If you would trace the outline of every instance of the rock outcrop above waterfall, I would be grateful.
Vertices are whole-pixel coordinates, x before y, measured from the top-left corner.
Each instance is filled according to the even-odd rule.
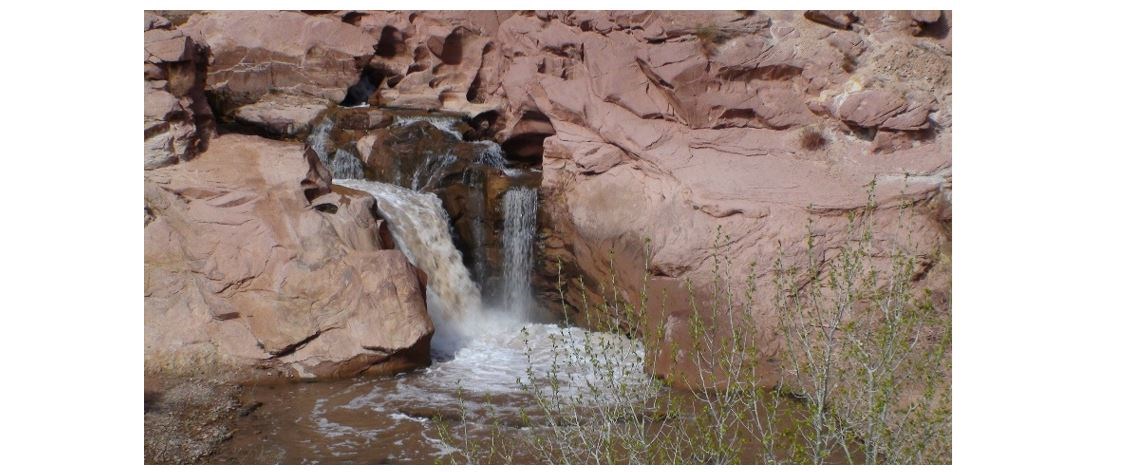
[[[145,350],[147,371],[177,373],[226,369],[237,370],[255,368],[292,377],[336,377],[379,372],[393,372],[429,363],[428,343],[434,329],[426,311],[423,280],[399,250],[381,250],[379,222],[372,214],[374,199],[367,194],[331,185],[325,168],[301,145],[248,136],[226,135],[213,139],[207,151],[189,162],[145,173]]]
[[[205,12],[192,16],[181,28],[212,49],[208,74],[208,88],[220,113],[251,103],[270,93],[308,95],[343,102],[352,87],[379,93],[369,101],[387,106],[431,110],[445,109],[476,113],[498,108],[484,103],[478,93],[480,70],[491,71],[495,65],[486,62],[491,38],[480,31],[499,25],[494,12],[447,17],[441,14],[343,12],[320,14],[293,12]]]
[[[173,27],[170,21],[147,11],[145,15],[145,54],[144,163],[145,169],[154,169],[190,159],[205,149],[213,131],[213,116],[204,94],[205,68],[207,61],[207,48],[195,41],[184,32]]]
[[[208,44],[210,51],[207,84],[219,113],[226,113],[228,109],[252,103],[272,92],[308,95],[339,102],[345,98],[347,88],[357,81],[362,65],[356,59],[373,53],[373,38],[355,26],[342,22],[339,18],[294,12],[227,11],[193,15],[181,28],[198,41]]]
[[[327,100],[318,98],[298,95],[272,95],[262,96],[258,101],[232,110],[229,119],[240,125],[250,128],[253,133],[275,138],[287,138],[304,139],[316,124],[316,120],[325,114],[331,103]]]

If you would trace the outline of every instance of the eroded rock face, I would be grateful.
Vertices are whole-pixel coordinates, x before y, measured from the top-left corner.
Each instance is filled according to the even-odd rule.
[[[778,256],[788,263],[802,260],[806,235],[814,231],[818,250],[832,255],[846,242],[846,213],[866,205],[868,184],[875,180],[879,241],[889,250],[896,245],[923,256],[948,247],[951,174],[950,12],[819,11],[805,12],[340,12],[326,14],[223,12],[195,14],[181,28],[211,51],[206,88],[221,113],[256,104],[272,93],[341,101],[353,90],[350,103],[453,113],[469,118],[476,134],[500,141],[509,158],[542,163],[540,243],[546,258],[537,280],[556,280],[558,258],[566,276],[584,276],[593,286],[610,279],[608,254],[615,251],[614,270],[637,275],[648,260],[654,290],[669,289],[673,300],[688,297],[678,281],[704,282],[711,277],[708,257],[719,233],[733,238],[725,247],[734,267],[755,266],[759,293],[771,294],[769,268]],[[757,308],[759,341],[770,361],[777,345],[768,294]],[[361,159],[374,168],[390,144],[380,130],[355,139]],[[675,349],[685,340],[687,307],[671,306],[666,324],[672,326],[665,343]],[[932,272],[921,278],[922,285],[942,287],[949,274]],[[621,277],[626,293],[639,293],[638,277]],[[671,374],[687,366],[662,364],[651,367],[659,374]],[[579,306],[579,290],[568,290],[565,301]],[[813,132],[823,137],[809,145],[802,137]],[[899,220],[910,239],[893,234]]]
[[[204,95],[204,69],[207,58],[206,48],[195,41],[181,30],[175,29],[167,19],[147,12],[145,16],[145,114],[145,148],[144,157],[146,169],[154,169],[190,159],[205,149],[213,131],[213,116]]]
[[[231,117],[239,124],[250,128],[254,132],[270,137],[304,139],[315,125],[316,120],[326,112],[330,105],[330,101],[313,97],[294,95],[271,95],[262,96],[257,102],[234,109]]]
[[[341,102],[348,87],[356,81],[362,65],[354,59],[372,53],[373,39],[358,28],[334,18],[291,12],[226,11],[193,15],[181,28],[198,41],[209,46],[210,52],[207,82],[208,91],[218,97],[213,101],[222,108],[216,112],[226,112],[227,108],[252,103],[270,92],[310,95]]]
[[[485,103],[491,83],[482,81],[480,75],[489,75],[488,80],[497,80],[496,64],[498,53],[491,54],[489,31],[497,28],[501,19],[492,12],[465,15],[370,12],[342,12],[324,15],[313,15],[297,12],[207,12],[192,16],[181,28],[211,49],[207,86],[219,113],[255,102],[269,93],[308,95],[343,103],[350,94],[349,105],[364,103],[362,98],[376,94],[370,101],[393,107],[457,111],[474,115],[499,108],[496,103]]]
[[[665,319],[650,319],[649,325],[668,325],[663,344],[676,351],[688,341],[688,291],[678,282],[689,279],[701,287],[712,278],[710,256],[719,240],[734,269],[743,272],[755,262],[754,280],[760,294],[754,328],[770,374],[779,344],[772,306],[771,267],[780,256],[787,265],[804,261],[806,236],[813,231],[819,253],[834,254],[848,239],[846,214],[867,204],[867,185],[874,180],[881,254],[897,248],[925,257],[949,245],[948,227],[925,204],[946,199],[951,185],[948,34],[941,38],[915,36],[914,21],[941,22],[928,14],[915,21],[906,12],[867,14],[850,12],[747,14],[717,12],[691,14],[598,12],[581,14],[548,12],[511,17],[499,27],[507,106],[501,117],[499,140],[523,139],[528,122],[547,123],[535,133],[543,147],[542,199],[549,222],[541,235],[546,252],[544,274],[556,274],[556,259],[563,260],[568,276],[582,276],[595,283],[611,281],[614,269],[625,295],[640,294],[645,253],[651,276],[647,293],[669,292]],[[656,373],[675,376],[693,367],[667,361],[674,356],[660,355]],[[806,128],[820,132],[826,138],[814,148],[803,147],[800,137]],[[938,287],[948,283],[948,273],[924,277],[922,284]],[[566,301],[580,305],[580,291],[566,292]],[[730,274],[740,294],[740,274]],[[904,227],[895,235],[900,210]]]
[[[249,136],[225,135],[213,140],[207,152],[184,164],[146,172],[145,274],[146,370],[177,373],[199,370],[262,368],[287,376],[324,378],[400,370],[428,363],[428,343],[434,328],[426,312],[423,283],[401,251],[381,249],[378,221],[372,216],[373,197],[330,184],[327,171],[302,146]]]

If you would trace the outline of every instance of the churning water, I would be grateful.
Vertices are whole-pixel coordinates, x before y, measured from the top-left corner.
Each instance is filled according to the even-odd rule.
[[[437,331],[432,339],[433,366],[390,378],[252,388],[250,401],[261,401],[264,406],[250,421],[255,434],[237,434],[214,461],[248,463],[361,463],[406,462],[425,463],[458,450],[440,439],[433,419],[438,416],[459,423],[468,414],[472,436],[485,434],[490,422],[502,417],[517,422],[519,409],[533,406],[528,385],[548,383],[547,376],[557,376],[555,384],[562,395],[572,396],[599,383],[608,363],[598,369],[583,358],[596,353],[606,362],[614,362],[620,375],[644,382],[642,344],[620,336],[534,322],[530,277],[534,262],[537,203],[537,189],[513,187],[502,197],[503,288],[498,307],[483,303],[481,294],[452,239],[449,219],[440,199],[431,192],[451,154],[428,156],[412,177],[410,189],[388,183],[363,180],[362,166],[356,157],[331,148],[332,121],[326,120],[315,128],[307,142],[326,166],[334,171],[334,183],[372,194],[398,248],[428,276],[427,305]],[[478,163],[506,170],[504,154],[497,143],[481,141]],[[398,118],[399,125],[422,119],[447,132],[454,132],[454,120],[444,117]],[[473,250],[481,250],[484,234],[476,233]],[[470,198],[467,205],[486,205],[482,199]]]
[[[419,115],[417,116],[398,116],[394,117],[393,126],[408,126],[414,123],[422,121],[427,122],[436,128],[462,141],[462,134],[456,127],[460,121],[457,117],[447,116],[435,116]]]
[[[332,172],[333,179],[359,179],[364,178],[363,166],[359,158],[351,152],[345,149],[333,149],[332,133],[334,125],[333,120],[327,117],[313,129],[307,139],[307,144],[316,154],[323,165]]]
[[[442,153],[430,153],[425,156],[423,162],[414,170],[411,180],[411,189],[416,191],[427,190],[434,190],[444,176],[446,169],[457,161],[457,157],[449,152]]]
[[[450,236],[448,218],[439,198],[434,194],[414,191],[390,184],[360,180],[340,180],[338,184],[370,193],[377,201],[378,211],[387,222],[397,245],[412,263],[428,274],[427,294],[429,311],[437,330],[432,342],[434,350],[442,354],[452,354],[468,340],[476,338],[479,334],[493,332],[501,328],[518,325],[524,314],[493,313],[488,317],[484,312],[479,288],[472,280],[468,269],[463,265],[461,254],[455,247]]]
[[[431,367],[391,378],[252,387],[247,400],[264,403],[242,428],[255,434],[236,434],[213,463],[408,463],[427,464],[459,450],[460,443],[446,443],[439,433],[436,417],[475,440],[488,440],[499,422],[506,425],[507,434],[534,434],[522,425],[522,410],[539,415],[528,391],[517,382],[545,384],[548,375],[557,376],[561,395],[573,399],[594,384],[603,384],[604,366],[599,369],[577,356],[589,347],[618,365],[616,385],[650,381],[638,366],[644,351],[639,343],[618,336],[546,324],[526,324],[515,329],[483,334],[464,345],[450,360],[434,363]]]
[[[335,151],[332,164],[330,168],[334,179],[360,179],[364,178],[364,173],[362,164],[358,157],[348,150],[343,149],[339,149]]]

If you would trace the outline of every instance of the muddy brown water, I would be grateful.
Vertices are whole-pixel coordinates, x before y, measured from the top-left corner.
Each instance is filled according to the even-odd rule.
[[[441,439],[436,419],[462,428],[465,413],[468,437],[488,439],[496,423],[514,434],[523,434],[517,425],[523,408],[533,410],[532,396],[521,388],[518,379],[543,378],[554,366],[554,359],[575,354],[587,343],[617,362],[619,372],[643,374],[636,356],[642,354],[639,344],[614,335],[546,324],[528,324],[519,329],[503,330],[468,341],[453,354],[435,362],[431,367],[382,379],[360,379],[331,382],[245,386],[243,405],[262,405],[237,420],[234,435],[208,462],[250,464],[368,464],[391,463],[424,464],[449,463],[457,448]],[[557,367],[563,379],[562,394],[573,395],[589,373],[578,363],[566,367],[559,359]],[[532,462],[534,457],[519,457],[515,461]],[[573,381],[563,378],[572,374]]]
[[[539,415],[534,396],[519,386],[518,379],[543,378],[549,371],[558,371],[562,396],[572,399],[583,397],[584,383],[595,379],[575,356],[587,346],[596,348],[604,359],[614,359],[617,381],[633,385],[647,379],[639,362],[640,345],[612,335],[550,325],[527,324],[521,332],[504,332],[474,340],[448,358],[439,360],[428,368],[383,379],[359,379],[330,382],[245,386],[242,401],[246,413],[236,420],[232,437],[204,462],[216,464],[432,464],[463,463],[468,441],[486,449],[492,440],[505,447],[523,443],[534,435],[550,438],[545,415]],[[527,448],[515,447],[506,458],[494,457],[490,462],[539,463],[547,460]],[[750,438],[740,456],[743,463],[761,463],[761,446]],[[653,424],[692,429],[697,423],[694,417],[663,418]],[[780,428],[794,428],[792,419],[802,412],[800,403],[788,404]],[[670,394],[693,405],[690,394],[651,389],[651,393]],[[445,425],[450,434],[440,434]]]

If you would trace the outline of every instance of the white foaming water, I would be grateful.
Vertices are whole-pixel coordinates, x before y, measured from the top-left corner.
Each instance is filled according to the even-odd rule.
[[[351,152],[345,149],[333,149],[331,134],[335,123],[328,117],[322,120],[311,132],[307,140],[309,147],[314,150],[322,164],[331,171],[333,179],[359,179],[364,178],[363,166],[359,158]]]
[[[364,179],[364,173],[362,164],[358,157],[347,150],[339,149],[335,151],[331,168],[333,179]]]
[[[504,215],[503,241],[504,265],[503,271],[504,281],[504,305],[509,312],[529,313],[532,306],[532,299],[530,291],[530,276],[533,264],[532,255],[533,242],[536,225],[537,193],[535,189],[518,187],[508,190],[503,199]]]
[[[476,159],[476,162],[499,169],[506,175],[512,177],[521,174],[521,170],[508,168],[505,161],[504,152],[501,147],[497,142],[486,140],[472,142],[479,146],[479,153]]]
[[[501,147],[497,142],[486,140],[472,142],[480,149],[477,158],[477,162],[501,169],[505,167],[504,153]]]
[[[313,149],[324,166],[331,169],[331,160],[330,147],[332,143],[330,136],[333,126],[333,121],[327,117],[314,127],[307,139],[307,144]]]
[[[457,157],[448,152],[440,154],[428,154],[425,158],[424,162],[416,168],[413,174],[411,182],[411,190],[418,190],[433,189],[443,177],[443,171],[450,165],[456,162]]]
[[[460,140],[463,138],[462,133],[457,130],[456,124],[461,121],[459,118],[447,116],[394,116],[393,126],[407,126],[417,122],[424,121],[429,123],[434,127]]]
[[[519,394],[523,391],[518,382],[542,382],[556,366],[562,395],[574,396],[590,384],[599,385],[606,382],[598,379],[598,373],[586,356],[586,348],[603,363],[612,363],[618,380],[630,375],[629,381],[646,381],[650,379],[643,371],[642,361],[644,354],[642,343],[615,334],[586,331],[582,328],[530,323],[504,330],[500,330],[477,337],[458,350],[450,361],[435,364],[427,369],[409,385],[403,383],[392,397],[406,399],[460,386],[469,392],[494,395]]]
[[[599,388],[617,385],[635,385],[653,380],[643,370],[643,343],[614,334],[588,331],[580,328],[530,323],[481,335],[460,348],[451,360],[436,363],[422,371],[398,377],[391,382],[376,382],[373,388],[343,404],[342,408],[353,410],[364,409],[376,412],[395,411],[403,405],[457,406],[462,401],[472,411],[484,406],[477,401],[487,394],[493,397],[524,394],[523,384],[537,383],[543,389],[547,378],[556,370],[560,395],[573,397],[595,386]],[[593,367],[589,355],[601,360],[599,367]],[[338,434],[343,428],[337,428],[327,433]],[[494,405],[505,410],[507,405]]]
[[[532,402],[528,385],[536,385],[543,395],[551,395],[549,376],[556,376],[557,394],[579,405],[623,401],[626,393],[617,387],[623,386],[636,398],[642,400],[653,380],[643,369],[643,347],[641,343],[621,336],[553,325],[530,323],[479,335],[457,351],[451,360],[435,363],[429,368],[388,379],[378,379],[333,391],[331,402],[319,400],[297,423],[298,427],[312,427],[320,436],[331,439],[325,452],[335,457],[351,457],[396,441],[427,445],[422,449],[389,451],[402,459],[414,459],[412,454],[445,455],[459,450],[435,438],[430,414],[458,415],[464,410],[468,420],[467,427],[473,435],[489,434],[491,422],[499,418],[519,419],[523,410],[534,416],[543,415]],[[589,361],[599,359],[596,365]]]
[[[433,350],[443,355],[450,355],[468,341],[481,335],[520,325],[524,319],[525,313],[484,313],[478,286],[473,282],[467,269],[462,262],[462,255],[454,246],[449,232],[447,215],[437,195],[409,190],[395,185],[363,180],[345,179],[338,184],[370,193],[376,198],[379,211],[389,224],[391,232],[397,244],[413,264],[428,274],[427,296],[429,312],[437,328],[432,341]]]

